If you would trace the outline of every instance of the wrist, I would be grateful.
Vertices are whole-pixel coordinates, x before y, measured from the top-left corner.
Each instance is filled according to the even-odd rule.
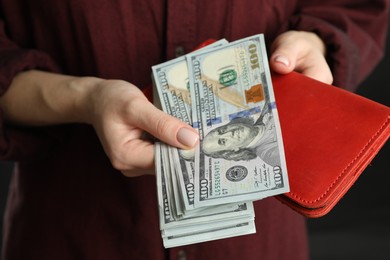
[[[66,88],[73,97],[73,101],[70,105],[67,114],[68,121],[72,122],[92,124],[93,119],[95,112],[95,97],[97,92],[101,85],[104,80],[99,78],[93,77],[75,77],[70,79],[66,83]]]
[[[77,77],[58,74],[34,70],[19,73],[13,80],[9,88],[6,92],[0,99],[0,106],[7,121],[14,124],[35,126],[68,123],[88,123],[89,97],[102,79],[90,77]]]

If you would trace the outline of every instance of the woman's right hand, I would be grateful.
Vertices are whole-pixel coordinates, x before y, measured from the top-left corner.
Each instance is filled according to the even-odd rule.
[[[192,127],[158,109],[152,104],[148,100],[138,88],[128,82],[120,80],[102,80],[88,98],[88,111],[86,120],[93,125],[100,139],[106,153],[110,159],[114,167],[119,170],[126,176],[134,176],[145,174],[147,169],[152,169],[154,164],[154,156],[153,141],[145,136],[145,132],[164,142],[176,147],[186,149],[192,148],[198,141],[198,134]]]
[[[146,138],[146,132],[169,145],[184,149],[193,148],[198,141],[198,134],[192,127],[156,108],[137,87],[128,82],[120,80],[108,80],[92,77],[75,77],[33,70],[19,73],[14,79],[10,87],[4,95],[0,97],[0,108],[4,114],[7,121],[12,124],[36,126],[70,123],[89,123],[94,127],[103,147],[113,166],[125,175],[130,177],[149,173],[153,173],[154,157],[153,140]]]

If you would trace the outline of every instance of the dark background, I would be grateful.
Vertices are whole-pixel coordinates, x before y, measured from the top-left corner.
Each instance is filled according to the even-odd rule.
[[[365,260],[369,259],[382,260],[390,260],[390,142],[387,142],[382,149],[348,192],[328,215],[318,219],[311,219],[308,221],[311,249],[311,255],[313,260],[350,260]],[[387,106],[390,106],[390,32],[387,39],[387,47],[385,57],[368,79],[360,85],[357,93],[370,99],[374,100]]]
[[[390,142],[388,142],[344,197],[329,214],[321,218],[308,220],[311,255],[311,260],[358,260],[362,259],[389,260],[390,256]],[[386,105],[390,107],[390,36],[389,34],[386,56],[367,80],[359,87],[358,94]],[[0,162],[0,223],[3,221],[3,211],[5,206],[12,166],[12,163]],[[0,225],[0,235],[2,230]]]

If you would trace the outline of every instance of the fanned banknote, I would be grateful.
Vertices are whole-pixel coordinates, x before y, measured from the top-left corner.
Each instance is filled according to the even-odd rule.
[[[197,53],[187,55],[192,105],[193,127],[197,129],[200,135],[200,144],[195,153],[195,207],[207,206],[239,201],[256,200],[283,193],[288,192],[289,188],[282,138],[268,64],[263,35],[255,35],[226,45]]]
[[[190,54],[152,67],[155,90],[154,96],[156,105],[162,108],[167,113],[191,125],[199,131],[200,143],[195,150],[182,150],[157,142],[155,146],[155,157],[161,235],[165,248],[248,234],[256,232],[254,221],[255,214],[252,201],[290,191],[289,187],[281,133],[266,55],[264,40],[262,35],[256,35],[232,43],[222,40]]]
[[[152,67],[153,76],[155,87],[157,91],[162,110],[167,113],[177,118],[190,125],[192,125],[192,121],[191,100],[189,86],[188,70],[185,55],[172,60]],[[193,151],[180,151],[176,148],[172,148],[172,154],[177,163],[175,164],[177,176],[180,182],[180,189],[183,193],[183,202],[184,210],[190,210],[194,208],[194,196],[195,194],[193,177],[195,168],[193,164]],[[210,49],[227,44],[226,40],[222,39],[202,49]]]
[[[169,147],[162,143],[155,143],[157,189],[160,220],[160,228],[165,248],[176,246],[208,241],[226,237],[255,233],[254,216],[254,211],[252,202],[243,202],[232,204],[226,204],[208,208],[205,207],[199,210],[192,211],[192,214],[184,216],[177,216],[174,201],[175,197],[174,193],[170,188],[169,179],[171,170],[169,166],[169,162],[166,161]]]

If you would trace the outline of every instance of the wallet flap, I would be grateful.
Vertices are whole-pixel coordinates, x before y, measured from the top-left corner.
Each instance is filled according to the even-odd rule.
[[[390,135],[390,108],[342,89],[319,82],[294,72],[287,75],[273,75],[273,82],[277,105],[282,131],[290,185],[290,192],[277,197],[282,201],[301,213],[311,217],[317,217],[326,214],[339,200],[347,191],[384,144]]]

